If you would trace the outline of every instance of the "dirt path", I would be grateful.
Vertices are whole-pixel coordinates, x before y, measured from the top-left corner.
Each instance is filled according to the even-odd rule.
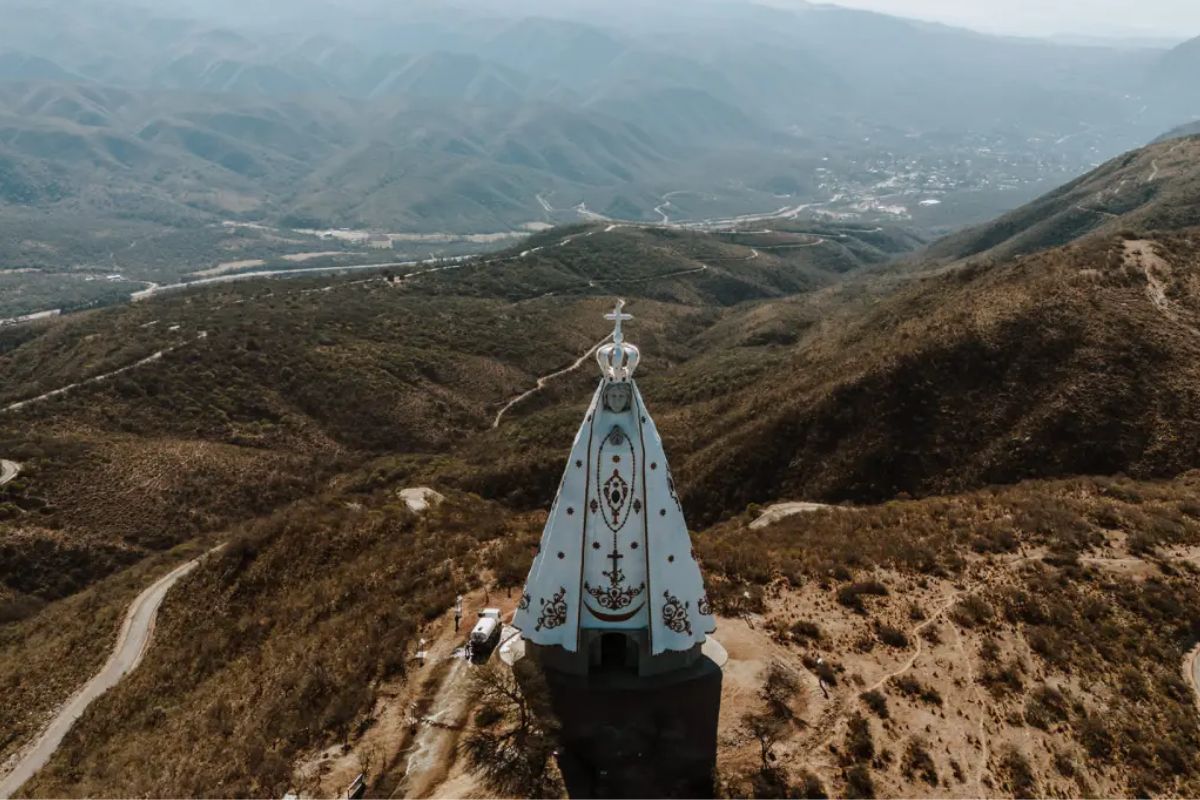
[[[1077,203],[1074,208],[1081,211],[1097,214],[1109,218],[1116,218],[1118,215],[1112,212],[1105,210],[1087,207]]]
[[[163,356],[184,346],[191,342],[185,342],[158,351],[133,363],[109,372],[55,389],[38,396],[9,404],[0,408],[0,414],[18,410],[23,407],[59,396],[79,387],[103,381],[137,368],[160,360]],[[202,330],[193,342],[206,338],[207,332]]]
[[[0,486],[5,485],[17,477],[21,469],[21,465],[10,460],[0,459]]]
[[[1172,271],[1171,265],[1155,251],[1156,243],[1150,240],[1125,240],[1124,245],[1124,258],[1127,265],[1140,267],[1144,273],[1147,281],[1147,295],[1154,306],[1165,318],[1200,338],[1200,330],[1180,319],[1179,315],[1174,303],[1167,297],[1164,276],[1169,276]]]
[[[592,354],[610,338],[611,333],[595,344],[574,362],[566,367],[538,378],[534,387],[510,399],[496,414],[493,424],[493,430],[498,427],[504,415],[514,406],[543,388],[550,380],[579,368]]]
[[[633,284],[648,283],[659,280],[704,272],[710,268],[707,264],[701,264],[699,267],[695,268],[641,278],[619,279],[605,279],[595,278],[593,281],[602,285],[619,284],[626,285]],[[744,259],[748,260],[754,256]]]
[[[869,692],[880,688],[891,680],[900,676],[909,671],[923,653],[924,645],[924,639],[920,634],[926,628],[941,619],[946,613],[968,590],[962,589],[951,593],[948,599],[932,614],[909,630],[909,637],[915,641],[916,646],[911,656],[900,667],[885,675],[866,688],[863,692]]]
[[[0,800],[7,800],[48,761],[68,732],[90,703],[118,682],[121,678],[139,665],[150,643],[158,610],[171,587],[181,578],[193,570],[204,558],[220,549],[218,547],[177,567],[157,580],[134,600],[126,614],[113,652],[99,672],[61,707],[56,715],[32,746],[23,753],[11,772],[0,781]]]
[[[462,658],[455,658],[438,690],[432,706],[421,718],[422,723],[409,749],[405,764],[405,775],[399,784],[397,794],[411,798],[425,797],[446,778],[453,761],[452,753],[458,742],[459,732],[465,724],[470,699],[466,687],[466,679],[472,666]]]
[[[749,524],[749,529],[758,529],[775,523],[784,518],[801,513],[806,513],[828,508],[841,508],[827,504],[805,501],[776,503],[765,508],[759,516]]]
[[[1200,710],[1200,643],[1187,654],[1184,660],[1184,672],[1194,692],[1198,710]]]
[[[987,706],[977,681],[975,672],[970,655],[967,651],[963,642],[963,638],[958,626],[950,621],[949,626],[954,634],[956,648],[963,662],[967,675],[967,681],[981,710],[978,731],[978,737],[981,749],[981,755],[975,771],[974,780],[976,787],[976,796],[981,798],[986,796],[984,780],[990,755],[990,746],[986,726],[987,716],[984,710]]]

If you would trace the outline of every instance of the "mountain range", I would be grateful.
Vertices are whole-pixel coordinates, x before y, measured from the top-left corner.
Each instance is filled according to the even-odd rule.
[[[11,3],[0,39],[0,201],[35,227],[56,213],[181,225],[225,217],[411,231],[499,231],[533,221],[578,221],[580,204],[597,214],[637,220],[696,219],[794,205],[887,198],[927,228],[979,221],[1199,113],[1186,78],[1193,42],[1168,52],[1075,46],[1002,38],[835,7],[801,6],[788,11],[730,2],[705,2],[683,16],[661,12],[633,17],[631,7],[544,4],[516,14],[503,5],[387,4],[360,2],[350,12],[304,3],[279,16],[204,5],[83,3]],[[915,171],[914,181],[885,190],[884,179],[898,171]],[[954,212],[969,197],[976,203],[965,219]],[[920,198],[961,201],[920,207]]]

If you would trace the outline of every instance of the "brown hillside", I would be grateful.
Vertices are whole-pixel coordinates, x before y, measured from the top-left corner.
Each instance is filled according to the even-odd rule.
[[[1041,475],[1104,474],[1172,475],[1196,466],[1200,443],[1200,272],[1200,230],[1162,236],[1131,248],[1120,238],[1097,239],[990,268],[968,268],[916,281],[859,316],[814,328],[786,359],[775,363],[735,396],[699,402],[671,419],[671,426],[706,416],[714,421],[681,466],[691,505],[708,518],[747,502],[783,497],[878,500],[899,494],[941,492]],[[693,385],[701,379],[689,365],[671,383]],[[769,305],[752,312],[757,318],[770,313]]]
[[[929,246],[925,257],[942,261],[976,258],[1002,259],[1058,246],[1092,233],[1111,234],[1127,230],[1139,232],[1177,229],[1200,224],[1200,175],[1195,168],[1200,161],[1200,137],[1190,137],[1159,142],[1115,158],[1095,170],[994,221],[945,238]]]

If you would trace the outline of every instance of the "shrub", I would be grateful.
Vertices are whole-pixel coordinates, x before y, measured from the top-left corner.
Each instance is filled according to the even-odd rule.
[[[866,614],[866,609],[862,599],[862,595],[885,596],[889,593],[884,585],[876,580],[871,579],[848,584],[840,587],[837,593],[837,601],[842,605],[852,609],[861,614]]]
[[[890,647],[901,648],[906,648],[909,643],[908,639],[905,633],[896,628],[885,624],[880,623],[876,625],[876,632],[879,640]]]
[[[995,663],[985,668],[980,676],[980,681],[995,697],[1000,697],[1010,693],[1015,693],[1023,690],[1023,669],[1018,661],[1014,660],[1007,662]]]
[[[1109,727],[1104,720],[1093,714],[1087,714],[1080,722],[1078,726],[1078,738],[1092,758],[1101,759],[1109,757],[1113,750],[1113,740]]]
[[[941,695],[936,689],[923,684],[913,676],[906,674],[893,679],[897,689],[906,696],[918,699],[931,705],[941,706],[943,702]]]
[[[800,798],[803,800],[823,800],[828,797],[825,787],[818,777],[810,771],[805,770],[801,773],[799,786],[797,787],[798,791],[792,796]]]
[[[1053,723],[1066,720],[1068,716],[1067,701],[1064,695],[1057,689],[1053,687],[1042,685],[1031,691],[1026,699],[1024,719],[1029,724],[1047,731]]]
[[[809,621],[799,620],[792,624],[790,628],[792,636],[796,639],[801,639],[820,640],[822,637],[822,632],[817,624]]]
[[[846,788],[845,797],[853,799],[864,798],[874,798],[875,790],[869,769],[864,765],[859,764],[849,768],[845,771]]]
[[[959,625],[966,628],[973,628],[984,622],[991,620],[993,616],[993,610],[988,603],[976,595],[967,595],[954,606],[950,613],[951,618]]]
[[[860,698],[876,715],[882,719],[887,719],[889,715],[887,704],[886,696],[876,689],[860,694]]]
[[[805,654],[801,660],[805,667],[816,675],[829,686],[833,686],[837,685],[837,668],[829,662],[825,661],[820,661],[811,655]]]
[[[933,760],[928,751],[926,743],[918,737],[913,737],[907,742],[902,762],[902,769],[906,777],[918,777],[931,786],[936,786],[938,782],[938,774]]]
[[[1000,771],[1004,775],[1009,788],[1014,796],[1018,798],[1031,798],[1037,796],[1037,787],[1031,766],[1025,756],[1013,747],[1009,747],[1002,755],[999,766]]]
[[[849,719],[846,741],[846,751],[854,760],[862,762],[869,762],[875,756],[875,749],[869,721],[860,714],[856,713]]]

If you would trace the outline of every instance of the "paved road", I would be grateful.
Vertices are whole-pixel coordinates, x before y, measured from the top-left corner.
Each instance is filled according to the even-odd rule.
[[[4,459],[0,459],[0,486],[4,485],[16,478],[20,471],[21,467],[19,463]]]
[[[130,606],[123,623],[113,652],[103,667],[87,684],[65,703],[31,748],[23,753],[15,768],[0,781],[0,800],[7,800],[48,761],[72,726],[91,702],[117,683],[123,676],[137,667],[148,647],[159,608],[167,593],[176,582],[195,568],[207,553],[176,568],[155,582],[138,596]]]

